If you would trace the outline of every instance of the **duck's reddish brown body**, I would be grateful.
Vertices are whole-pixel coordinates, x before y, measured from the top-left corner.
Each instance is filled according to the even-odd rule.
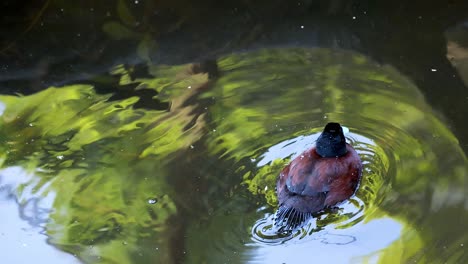
[[[283,169],[279,176],[277,183],[277,191],[279,203],[279,207],[276,221],[284,224],[290,227],[295,227],[307,217],[324,209],[332,206],[351,197],[358,187],[362,171],[362,164],[359,156],[352,146],[343,141],[341,156],[327,157],[323,157],[317,153],[317,148],[314,147],[304,152]]]
[[[278,197],[280,206],[292,207],[301,212],[308,213],[318,212],[326,207],[332,206],[351,197],[354,193],[358,185],[362,169],[360,158],[354,149],[348,143],[347,148],[348,152],[344,156],[333,158],[322,158],[316,153],[315,148],[306,151],[286,166],[280,174],[277,184]]]

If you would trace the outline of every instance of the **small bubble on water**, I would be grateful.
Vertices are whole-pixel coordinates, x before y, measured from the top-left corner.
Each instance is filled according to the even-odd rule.
[[[156,198],[152,198],[148,200],[148,203],[151,204],[156,204],[158,200]]]
[[[462,247],[465,245],[462,243],[459,245]]]
[[[356,18],[356,16],[353,16],[352,19],[355,20]]]
[[[186,87],[189,89],[190,89],[193,87],[191,86]]]
[[[432,73],[433,72],[436,72],[438,70],[434,68],[431,68]]]
[[[328,118],[327,115],[324,115],[323,118],[326,119]]]
[[[64,156],[62,155],[60,155],[56,157],[57,159],[62,160],[63,160]]]
[[[137,4],[140,2],[137,0],[135,0],[134,3]]]
[[[192,145],[189,146],[191,147],[189,148],[194,149],[194,146]]]
[[[33,123],[29,123],[29,126],[32,127],[34,126]]]
[[[216,129],[213,129],[213,132],[216,132]]]
[[[302,29],[304,29],[304,26],[302,25],[299,27]]]

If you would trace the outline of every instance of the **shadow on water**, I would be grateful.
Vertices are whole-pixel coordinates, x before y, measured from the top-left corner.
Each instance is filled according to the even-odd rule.
[[[38,12],[24,28],[5,27],[7,45],[0,52],[6,63],[0,75],[0,145],[0,198],[2,215],[11,215],[11,208],[19,208],[18,216],[3,223],[0,236],[13,237],[20,233],[21,243],[1,246],[9,253],[2,261],[25,261],[19,254],[35,260],[94,263],[308,263],[312,255],[314,261],[391,263],[408,262],[437,263],[462,263],[468,261],[464,248],[468,242],[467,225],[468,220],[466,138],[466,87],[446,57],[444,30],[465,18],[466,2],[438,3],[363,4],[352,1],[304,1],[296,6],[286,5],[281,1],[234,4],[203,2],[198,6],[181,1],[168,3],[148,1],[131,5],[125,2],[75,5],[46,0],[42,5],[19,8],[19,13]],[[294,157],[313,144],[323,125],[330,121],[340,122],[349,128],[347,139],[356,148],[364,163],[363,181],[356,195],[333,211],[327,211],[291,234],[277,234],[271,224],[277,202],[274,188],[278,173]],[[64,31],[58,20],[73,29]]]

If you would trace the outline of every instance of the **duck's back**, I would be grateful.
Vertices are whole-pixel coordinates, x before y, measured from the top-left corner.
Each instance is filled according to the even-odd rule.
[[[314,148],[304,152],[283,169],[277,183],[278,198],[280,207],[290,207],[300,212],[307,213],[314,213],[349,198],[355,191],[358,185],[362,170],[360,159],[357,153],[351,146],[347,144],[347,153],[341,157],[325,158],[319,156]]]

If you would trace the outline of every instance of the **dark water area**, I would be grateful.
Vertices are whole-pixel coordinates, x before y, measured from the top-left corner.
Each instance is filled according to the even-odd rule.
[[[465,248],[468,244],[468,161],[468,128],[466,121],[468,94],[468,4],[463,1],[396,2],[344,1],[297,1],[190,2],[182,1],[104,1],[75,4],[62,1],[41,1],[19,4],[12,1],[2,2],[0,54],[0,202],[0,263],[247,263],[466,263],[468,258]],[[346,139],[357,151],[363,162],[363,178],[356,194],[333,210],[327,210],[290,234],[277,233],[272,223],[277,203],[275,187],[278,174],[288,162],[312,146],[326,122],[339,122],[346,127]]]

